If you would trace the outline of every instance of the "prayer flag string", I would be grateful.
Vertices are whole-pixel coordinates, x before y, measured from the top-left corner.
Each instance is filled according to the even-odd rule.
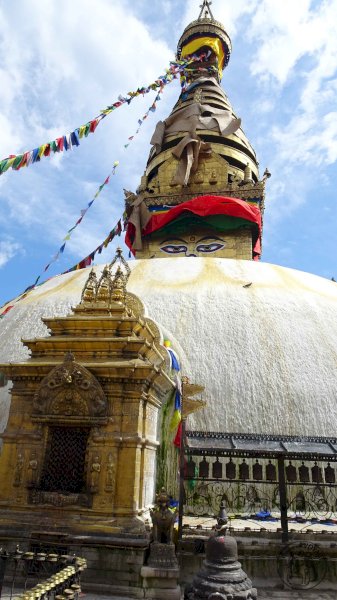
[[[116,169],[119,165],[119,161],[115,161],[113,164],[113,167],[110,173],[99,187],[96,192],[92,199],[88,204],[86,208],[80,210],[80,216],[74,225],[67,231],[66,235],[63,239],[63,243],[57,252],[52,258],[48,264],[44,267],[44,272],[46,272],[52,264],[58,260],[60,256],[64,252],[67,241],[69,241],[73,232],[80,224],[88,211],[105,186],[109,183],[111,176],[115,175]],[[34,285],[38,282],[41,276],[41,274],[37,279]]]
[[[116,236],[120,236],[122,232],[122,219],[119,219],[115,227],[111,230],[106,238],[88,255],[69,269],[60,274],[63,275],[90,266],[96,254],[101,254],[104,248],[106,248]],[[16,304],[25,298],[34,289],[41,286],[44,282],[39,283],[40,275],[33,284],[26,288],[24,292],[15,299],[7,302],[1,307],[5,309],[0,312],[0,319],[4,318]]]
[[[130,143],[139,132],[141,126],[150,113],[156,111],[156,104],[160,99],[160,95],[163,91],[164,87],[180,74],[182,91],[186,88],[188,83],[188,76],[191,71],[214,71],[215,67],[201,67],[190,69],[185,68],[193,63],[207,60],[209,53],[187,57],[183,60],[172,61],[165,75],[160,77],[152,84],[146,88],[140,88],[135,92],[128,92],[129,99],[119,96],[119,101],[108,107],[95,119],[82,126],[69,134],[33,150],[20,155],[12,155],[0,162],[0,175],[10,168],[17,170],[24,166],[28,166],[34,162],[39,162],[42,156],[49,156],[51,152],[60,152],[79,145],[79,138],[94,132],[99,122],[108,114],[125,103],[129,104],[133,98],[159,88],[159,91],[153,103],[143,117],[138,120],[138,127],[134,135],[130,136],[124,148],[128,147]],[[99,187],[94,196],[85,209],[81,209],[79,218],[73,227],[69,229],[60,248],[49,264],[45,267],[44,272],[63,254],[66,244],[75,228],[81,223],[85,215],[105,186],[109,183],[111,175],[115,174],[119,161],[115,161],[111,173]],[[121,218],[101,244],[85,258],[62,274],[90,266],[96,253],[100,254],[115,237],[121,234],[122,227]],[[0,320],[20,301],[26,297],[36,287],[41,285],[45,282],[39,282],[42,275],[39,275],[33,284],[28,287],[19,297],[4,304],[2,308],[6,307],[0,314]]]
[[[125,96],[119,95],[118,100],[101,111],[98,116],[70,132],[38,147],[20,154],[11,154],[0,162],[0,176],[11,168],[17,172],[23,167],[27,167],[34,163],[40,162],[43,157],[47,157],[53,154],[67,151],[79,146],[82,138],[87,137],[90,133],[94,133],[98,125],[105,117],[118,108],[125,104],[129,105],[134,98],[141,95],[143,96],[153,90],[161,89],[180,75],[182,88],[186,87],[189,73],[191,69],[187,70],[192,63],[201,62],[207,60],[209,53],[206,54],[196,55],[187,57],[183,59],[170,62],[169,68],[165,70],[165,74],[161,76],[148,86],[138,88],[136,91],[130,92]],[[201,67],[196,70],[209,71],[214,70],[214,67],[201,68]]]
[[[102,191],[105,186],[109,183],[111,176],[115,175],[116,169],[119,165],[119,161],[115,161],[113,164],[113,167],[110,173],[99,187],[91,201],[88,203],[87,207],[80,210],[80,216],[74,225],[67,231],[66,235],[63,239],[63,243],[57,252],[53,257],[49,263],[45,266],[44,271],[45,273],[49,268],[49,267],[59,259],[60,255],[64,252],[67,241],[69,241],[73,232],[79,225],[82,221],[85,215],[93,204],[96,199]],[[138,127],[136,131],[132,136],[128,137],[128,142],[124,146],[125,150],[129,146],[131,142],[134,138],[139,132],[140,128],[144,121],[148,116],[150,112],[155,112],[156,108],[156,104],[160,99],[160,95],[164,89],[161,88],[156,97],[154,101],[149,108],[142,118],[138,120]],[[34,285],[38,282],[41,276],[41,274],[37,279]]]
[[[64,251],[66,243],[70,238],[72,233],[81,222],[87,212],[103,189],[109,182],[111,176],[115,174],[116,169],[120,161],[115,161],[111,172],[97,190],[93,198],[88,204],[86,208],[80,211],[80,217],[72,228],[69,229],[60,248],[49,264],[44,268],[45,273],[52,264],[57,261],[59,257]],[[110,243],[116,235],[120,236],[122,231],[122,220],[120,219],[116,225],[109,233],[102,243],[84,258],[69,269],[61,273],[64,274],[90,266],[96,254],[100,254]],[[41,276],[40,274],[33,284],[26,288],[24,292],[11,304],[7,302],[2,306],[7,306],[0,314],[0,320],[20,301],[26,297],[33,289],[43,284],[43,282],[39,283]],[[154,101],[142,118],[138,120],[138,127],[134,135],[128,138],[129,142],[124,145],[124,149],[128,147],[130,143],[139,132],[141,126],[148,116],[150,112],[155,112],[156,108],[156,104],[160,99],[163,88],[161,88],[158,93]]]
[[[110,243],[116,236],[120,236],[122,232],[122,221],[120,218],[115,227],[110,231],[108,235],[102,243],[98,246],[88,255],[79,262],[69,269],[63,272],[62,275],[73,271],[82,269],[90,266],[93,261],[96,254],[101,254],[104,248],[106,248]]]

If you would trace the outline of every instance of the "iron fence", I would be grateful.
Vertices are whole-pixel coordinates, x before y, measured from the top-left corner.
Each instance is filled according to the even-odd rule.
[[[225,502],[227,510],[232,517],[280,521],[280,527],[276,530],[282,532],[282,542],[289,542],[289,524],[291,520],[308,525],[318,523],[328,526],[335,525],[337,530],[337,485],[336,481],[337,441],[324,438],[297,438],[291,437],[195,432],[183,432],[180,459],[180,501],[179,530],[181,535],[184,516],[207,517],[216,517],[221,500]]]

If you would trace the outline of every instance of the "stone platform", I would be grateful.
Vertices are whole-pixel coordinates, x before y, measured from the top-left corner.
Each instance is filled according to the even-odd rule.
[[[300,592],[293,590],[278,590],[265,588],[258,590],[258,600],[336,600],[337,595],[336,591],[322,591],[315,589]],[[125,597],[120,597],[108,595],[102,595],[95,593],[86,593],[85,591],[80,596],[81,600],[126,600]],[[1,600],[10,600],[10,592],[9,588],[5,588],[2,593]],[[13,597],[14,600],[18,592]]]
[[[293,590],[274,590],[264,589],[262,590],[258,590],[258,600],[329,600],[336,600],[336,591],[326,592],[313,590],[302,592],[297,592]],[[83,593],[82,598],[85,600],[125,600],[125,598],[121,599],[115,597],[104,595],[105,596],[94,594],[87,594]]]
[[[276,533],[281,531],[281,523],[279,513],[274,520],[260,520],[252,518],[241,518],[229,517],[229,524],[234,536],[241,532],[248,531],[266,533]],[[325,523],[323,519],[316,519],[316,522],[313,522],[309,519],[303,522],[297,522],[294,514],[294,518],[289,519],[288,525],[290,533],[307,533],[320,534],[336,534],[337,539],[337,523]],[[212,517],[199,516],[195,517],[189,516],[184,516],[183,521],[183,527],[194,528],[201,530],[211,531],[214,527],[216,523],[216,519]]]

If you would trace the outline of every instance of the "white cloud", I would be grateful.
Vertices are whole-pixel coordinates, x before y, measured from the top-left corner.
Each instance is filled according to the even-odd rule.
[[[42,3],[37,0],[0,7],[0,125],[1,129],[0,159],[11,153],[18,153],[35,147],[69,131],[97,115],[100,110],[123,94],[150,83],[164,72],[173,53],[165,42],[154,38],[149,28],[133,14],[129,3],[117,4],[109,0],[52,0]],[[80,209],[85,207],[95,191],[108,174],[115,160],[120,159],[119,175],[95,203],[81,226],[82,237],[73,247],[74,251],[83,254],[90,251],[91,231],[97,226],[102,236],[123,211],[123,197],[120,182],[129,171],[128,162],[134,164],[131,173],[132,181],[123,182],[125,187],[137,186],[149,150],[147,122],[126,153],[124,146],[129,136],[135,133],[139,120],[154,100],[154,92],[133,101],[129,107],[122,107],[103,121],[94,135],[82,141],[81,146],[71,152],[44,159],[39,163],[17,173],[10,171],[0,177],[0,220],[9,230],[11,224],[24,226],[23,235],[32,239],[38,236],[40,243],[54,240],[56,247],[66,232],[78,218]],[[113,193],[116,197],[109,225],[98,205],[106,206]],[[152,125],[154,129],[157,115],[150,114]],[[81,182],[90,178],[93,185],[85,185]]]
[[[17,243],[10,240],[5,240],[7,241],[0,241],[0,268],[2,267],[11,259],[21,250],[21,246]]]
[[[318,167],[324,164],[333,164],[337,159],[337,111],[323,115],[319,120],[305,113],[292,119],[288,126],[282,131],[278,126],[273,129],[272,134],[279,149],[278,160],[286,161],[290,160],[294,163],[301,163],[310,166]]]
[[[337,39],[335,27],[337,20],[337,0],[326,0],[315,5],[309,0],[299,0],[295,3],[291,0],[280,2],[266,0],[260,3],[253,18],[250,36],[252,43],[259,43],[256,56],[251,68],[252,74],[265,80],[271,77],[279,85],[278,101],[283,103],[283,123],[275,126],[272,132],[279,160],[286,161],[291,157],[292,162],[308,166],[334,163],[337,158],[337,134],[335,109],[337,98],[336,71]],[[298,100],[287,100],[288,85],[295,89]],[[263,89],[268,93],[266,84]]]
[[[223,2],[223,0],[219,0],[216,2],[214,1],[211,8],[214,18],[224,24],[228,34],[233,40],[240,27],[240,20],[245,15],[254,13],[256,11],[258,4],[258,0],[235,0],[235,2]],[[190,22],[196,20],[200,11],[197,7],[195,0],[187,0],[184,21],[185,26]]]

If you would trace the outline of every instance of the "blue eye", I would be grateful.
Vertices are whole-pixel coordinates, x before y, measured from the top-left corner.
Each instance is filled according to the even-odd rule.
[[[197,252],[210,253],[214,252],[223,248],[224,248],[225,244],[217,243],[213,242],[215,243],[205,244],[198,244],[196,248]]]
[[[178,245],[170,244],[160,248],[160,250],[166,253],[170,254],[174,254],[183,253],[187,251],[187,246],[183,245]]]

